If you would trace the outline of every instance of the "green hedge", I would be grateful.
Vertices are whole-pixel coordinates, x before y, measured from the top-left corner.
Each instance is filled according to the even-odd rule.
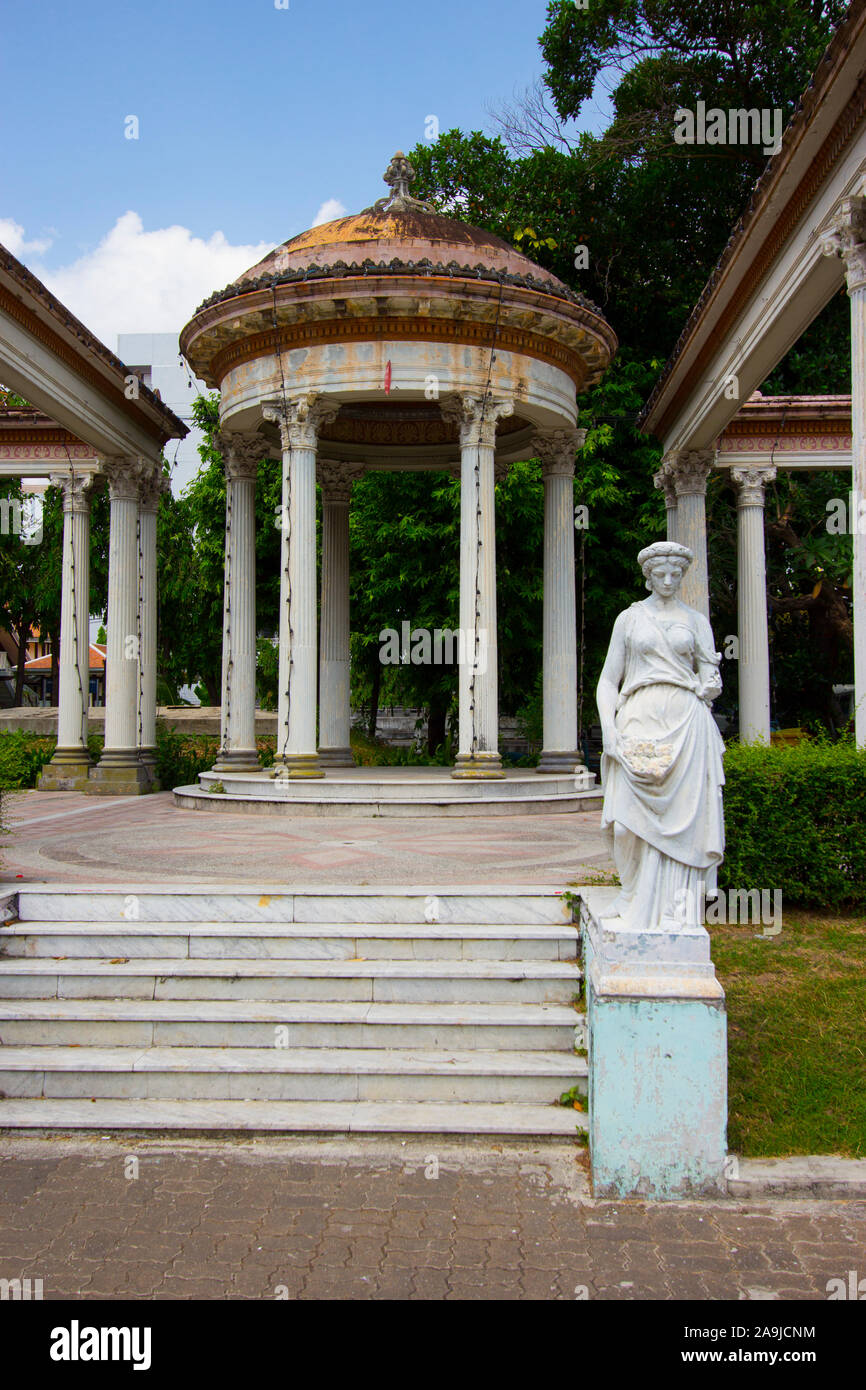
[[[216,761],[220,745],[220,739],[218,735],[188,734],[178,729],[157,724],[157,774],[164,789],[195,784],[200,772],[209,770]],[[262,767],[273,765],[275,750],[275,737],[264,736],[257,739],[257,747]]]
[[[18,729],[0,733],[0,790],[24,789],[34,787],[42,768],[53,756],[56,740],[54,736],[39,736]]]
[[[785,747],[729,745],[725,757],[726,858],[719,874],[719,887],[781,889],[785,901],[818,908],[866,907],[866,751],[858,751],[850,740],[837,743],[811,741]]]

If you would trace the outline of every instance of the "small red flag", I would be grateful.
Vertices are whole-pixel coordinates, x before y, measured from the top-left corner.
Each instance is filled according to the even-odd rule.
[[[386,367],[384,385],[386,395],[390,395],[392,375],[392,362],[389,360]]]

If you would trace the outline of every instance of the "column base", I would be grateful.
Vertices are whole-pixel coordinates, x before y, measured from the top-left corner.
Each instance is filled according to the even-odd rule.
[[[145,768],[151,781],[151,789],[155,792],[161,790],[161,783],[157,771],[157,767],[156,750],[155,746],[148,746],[139,748],[139,755],[141,763]]]
[[[148,794],[159,788],[151,778],[149,767],[140,758],[138,749],[105,750],[99,763],[90,773],[85,791],[90,795],[108,795],[127,796]]]
[[[350,746],[343,748],[319,748],[318,753],[319,763],[324,767],[331,767],[342,768],[356,766]]]
[[[483,751],[473,754],[459,754],[451,774],[452,778],[475,779],[502,779],[505,775],[502,767],[501,758],[498,752]]]
[[[256,749],[221,749],[212,770],[216,772],[261,772],[261,766]]]
[[[583,767],[582,755],[577,750],[565,751],[554,751],[543,749],[541,753],[539,763],[536,769],[537,773],[549,773],[570,774]]]
[[[85,791],[94,764],[86,748],[79,747],[57,748],[50,762],[44,766],[37,783],[37,789],[43,791]]]
[[[280,764],[275,771],[275,776],[282,779],[302,779],[321,778],[325,775],[320,765],[318,754],[294,754],[290,753],[283,756]]]

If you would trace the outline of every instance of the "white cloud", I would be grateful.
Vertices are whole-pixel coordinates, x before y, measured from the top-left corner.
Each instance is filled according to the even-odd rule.
[[[28,256],[37,256],[43,254],[50,248],[52,241],[50,237],[27,241],[24,227],[10,219],[0,217],[0,242],[18,259]]]
[[[324,201],[321,205],[312,224],[314,228],[347,215],[347,209],[337,198],[331,198]]]
[[[178,333],[202,300],[228,284],[272,250],[272,242],[233,246],[219,230],[206,241],[180,225],[146,231],[139,213],[126,211],[96,247],[75,261],[57,269],[47,269],[35,259],[48,248],[37,242],[25,243],[23,229],[13,223],[0,221],[0,239],[16,254],[15,248],[3,235],[3,230],[12,226],[29,267],[70,310],[112,349],[119,333]]]

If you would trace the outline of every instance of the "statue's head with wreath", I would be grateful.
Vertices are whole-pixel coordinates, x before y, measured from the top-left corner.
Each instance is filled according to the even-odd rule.
[[[670,541],[661,541],[646,547],[639,552],[637,559],[645,578],[648,590],[653,588],[650,577],[655,567],[661,565],[678,567],[680,580],[694,559],[694,554],[689,547]]]

